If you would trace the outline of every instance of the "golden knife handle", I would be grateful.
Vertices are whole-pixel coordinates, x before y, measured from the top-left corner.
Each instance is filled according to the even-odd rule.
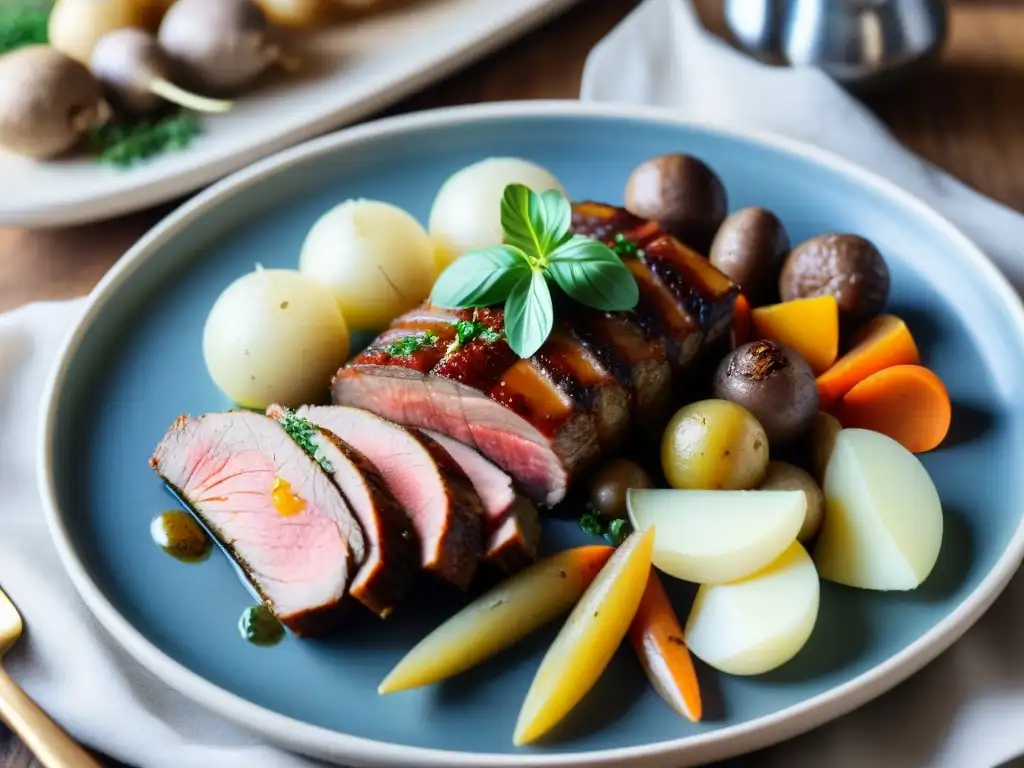
[[[45,768],[102,768],[99,764],[38,706],[10,677],[0,666],[0,716],[21,739]]]

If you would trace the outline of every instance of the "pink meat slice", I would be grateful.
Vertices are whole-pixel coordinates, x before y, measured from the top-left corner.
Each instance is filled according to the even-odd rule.
[[[337,489],[314,461],[295,445],[273,420],[254,412],[211,413],[197,418],[183,416],[176,420],[157,448],[150,462],[163,479],[189,504],[219,540],[235,556],[253,584],[281,622],[299,634],[314,634],[334,623],[354,568],[366,557],[364,535]],[[274,502],[274,493],[294,495],[292,509]]]
[[[375,465],[390,491],[404,507],[419,535],[423,568],[440,576],[461,588],[468,587],[482,558],[483,539],[483,512],[480,501],[469,482],[444,469],[444,455],[435,455],[433,447],[413,431],[361,409],[341,406],[302,406],[297,413],[351,445]]]
[[[482,502],[485,518],[485,532],[484,561],[496,565],[505,573],[514,573],[535,560],[541,532],[539,516],[535,507],[523,496],[517,493],[511,477],[500,468],[471,447],[439,432],[428,430],[421,431],[440,444],[468,477]]]

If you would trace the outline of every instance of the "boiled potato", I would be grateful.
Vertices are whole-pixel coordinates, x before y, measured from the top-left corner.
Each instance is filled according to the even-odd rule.
[[[769,445],[764,429],[747,409],[730,401],[713,399],[693,403],[680,409],[670,421],[663,435],[661,449],[662,465],[667,480],[674,488],[696,490],[747,490],[757,487],[764,477],[769,455]]]
[[[793,542],[778,559],[762,570],[742,580],[723,585],[704,585],[698,591],[685,628],[685,641],[692,653],[709,665],[723,672],[738,675],[756,675],[775,669],[793,658],[803,647],[811,635],[818,615],[820,584],[814,564],[800,543]]]
[[[53,48],[88,66],[94,46],[106,33],[116,29],[145,26],[154,14],[150,4],[141,0],[57,0],[50,13],[48,21],[48,39]]]
[[[940,550],[943,532],[943,518],[940,500],[934,484],[919,459],[896,441],[880,433],[859,429],[844,429],[837,436],[825,476],[824,488],[826,511],[814,558],[822,577],[848,586],[877,590],[911,590],[920,585],[933,569]]]
[[[815,477],[820,485],[824,482],[825,473],[835,442],[836,437],[842,429],[841,423],[833,415],[820,411],[812,424],[811,433],[811,447]]]
[[[524,701],[516,725],[513,740],[517,747],[536,741],[562,720],[596,683],[620,645],[637,611],[649,578],[654,539],[654,529],[641,533],[634,533],[619,547],[580,599],[543,659]]]
[[[803,523],[797,536],[798,540],[804,543],[814,538],[819,531],[824,510],[824,498],[820,487],[809,474],[797,466],[782,461],[771,461],[768,465],[765,477],[758,489],[764,491],[798,491],[806,497],[806,511]]]
[[[474,666],[499,652],[575,605],[613,553],[613,548],[606,546],[585,546],[563,551],[539,561],[485,593],[438,627],[409,652],[378,686],[378,693],[385,694],[431,684],[450,677]]]
[[[333,9],[329,0],[255,0],[256,4],[261,8],[271,23],[279,26],[293,28],[303,28],[314,27],[327,19]]]
[[[806,516],[806,495],[801,491],[714,491],[657,489],[628,491],[627,502],[631,521],[636,530],[657,529],[653,562],[656,567],[674,577],[699,584],[719,584],[746,577],[774,561],[796,538]]]
[[[350,329],[372,331],[384,328],[397,316],[415,307],[428,297],[436,277],[432,243],[426,232],[416,219],[402,209],[385,202],[366,200],[347,200],[324,214],[312,227],[302,246],[299,268],[303,274],[329,288],[338,302]]]
[[[504,239],[500,218],[501,201],[506,187],[514,183],[522,184],[539,193],[552,189],[565,193],[560,183],[550,172],[532,162],[512,157],[495,157],[480,161],[464,168],[454,174],[443,184],[434,201],[429,219],[429,232],[435,243],[439,270],[469,250],[500,244]]]
[[[331,291],[293,270],[257,268],[254,272],[242,276],[224,290],[215,303],[206,320],[203,337],[203,353],[210,376],[221,390],[239,406],[262,409],[273,403],[294,407],[323,399],[329,391],[331,377],[347,359],[349,351],[349,331]]]

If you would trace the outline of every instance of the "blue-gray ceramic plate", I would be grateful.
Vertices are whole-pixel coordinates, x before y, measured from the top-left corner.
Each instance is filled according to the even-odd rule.
[[[60,356],[45,402],[40,478],[54,537],[75,584],[99,619],[142,665],[196,701],[294,750],[345,763],[412,766],[679,765],[708,761],[768,744],[821,724],[875,697],[927,663],[965,631],[994,600],[1022,559],[1024,412],[1013,399],[1024,374],[1024,313],[1015,293],[977,249],[939,216],[887,183],[832,156],[790,142],[683,122],[661,112],[567,103],[523,103],[442,110],[366,124],[298,147],[247,168],[191,200],[142,239],[102,282]],[[453,607],[451,601],[425,594],[385,622],[365,620],[330,640],[288,640],[270,649],[251,646],[240,639],[235,622],[251,598],[222,556],[189,566],[163,555],[149,539],[149,519],[173,503],[146,460],[175,416],[226,408],[202,364],[201,333],[206,313],[221,289],[256,263],[293,268],[306,231],[322,212],[347,197],[389,200],[425,220],[435,192],[450,173],[487,155],[517,155],[537,161],[560,177],[572,197],[620,202],[629,170],[651,155],[682,150],[706,159],[725,180],[731,207],[767,205],[783,219],[795,242],[827,230],[862,233],[877,243],[892,268],[891,309],[908,320],[926,361],[947,383],[955,408],[952,432],[941,449],[921,457],[939,487],[947,528],[938,566],[922,588],[909,593],[872,593],[823,584],[820,616],[809,645],[775,673],[753,678],[727,677],[702,669],[708,716],[698,725],[681,720],[651,691],[634,659],[623,650],[565,726],[541,746],[515,750],[510,740],[519,706],[556,625],[448,684],[380,698],[375,686],[394,663]],[[583,539],[573,523],[551,521],[545,533],[549,548]]]

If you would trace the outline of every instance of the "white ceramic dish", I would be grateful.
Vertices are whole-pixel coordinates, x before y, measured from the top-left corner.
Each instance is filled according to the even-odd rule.
[[[421,0],[405,8],[362,20],[319,35],[311,46],[309,74],[283,81],[240,99],[232,113],[203,120],[205,134],[184,151],[169,153],[130,170],[121,170],[96,163],[87,157],[40,164],[0,153],[0,226],[50,227],[71,225],[114,217],[162,203],[195,190],[274,152],[377,111],[445,76],[556,15],[580,0]]]

